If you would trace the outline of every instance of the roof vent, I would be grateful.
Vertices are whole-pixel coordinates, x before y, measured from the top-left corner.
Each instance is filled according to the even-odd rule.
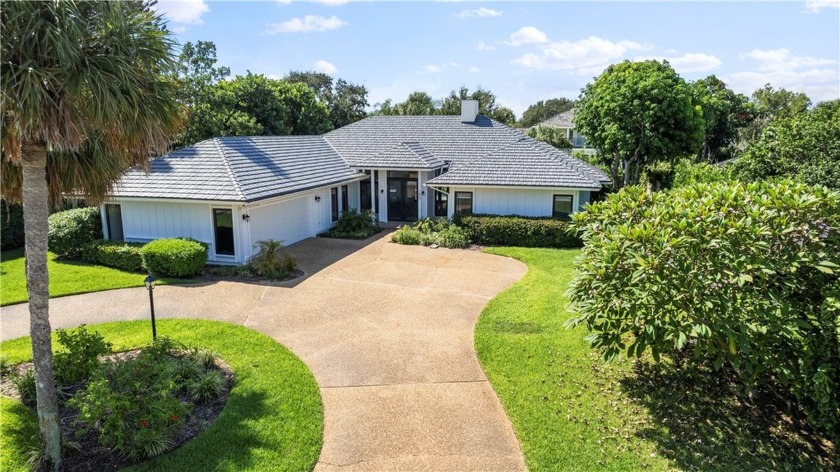
[[[461,100],[461,123],[474,123],[479,113],[479,100]]]

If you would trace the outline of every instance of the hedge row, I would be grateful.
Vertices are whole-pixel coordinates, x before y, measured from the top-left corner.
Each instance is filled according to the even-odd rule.
[[[530,247],[563,248],[573,248],[582,246],[581,240],[570,227],[568,222],[554,218],[538,217],[504,216],[479,214],[455,216],[454,223],[466,231],[473,244],[486,245]]]
[[[82,260],[89,262],[128,271],[133,271],[138,272],[143,270],[143,263],[141,254],[141,250],[144,244],[140,243],[121,242],[101,240],[98,240],[85,246],[82,252]]]
[[[103,238],[101,216],[98,207],[85,207],[58,212],[49,216],[48,246],[50,251],[59,256],[66,257],[80,257],[84,246]]]
[[[141,250],[143,265],[150,273],[159,276],[184,277],[193,277],[201,274],[207,261],[208,251],[206,245],[198,241],[184,238],[170,238],[155,240],[145,245]]]

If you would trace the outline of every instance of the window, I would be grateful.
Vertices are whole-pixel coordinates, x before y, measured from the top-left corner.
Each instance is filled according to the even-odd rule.
[[[455,215],[467,215],[472,214],[473,210],[473,192],[455,192]]]
[[[121,206],[118,204],[105,204],[106,224],[108,231],[109,240],[114,241],[123,241],[124,237],[121,212]]]
[[[448,195],[442,192],[448,192],[448,188],[443,188],[434,191],[434,216],[439,217],[448,217]]]
[[[573,195],[559,195],[555,194],[553,197],[553,209],[552,216],[556,218],[568,219],[570,214],[573,212]]]
[[[235,255],[235,250],[232,211],[231,209],[227,209],[213,208],[213,219],[215,242],[215,253],[218,255]]]
[[[338,192],[338,188],[331,188],[331,220],[334,222],[339,219],[339,215]]]
[[[348,186],[344,184],[341,188],[341,192],[342,202],[341,206],[342,208],[342,212],[346,212],[349,211],[349,197]]]

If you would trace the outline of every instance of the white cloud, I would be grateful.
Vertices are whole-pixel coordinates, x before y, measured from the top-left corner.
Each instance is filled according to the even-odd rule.
[[[488,45],[483,41],[478,41],[475,46],[474,49],[480,51],[494,51],[497,47]]]
[[[741,56],[742,60],[751,60],[757,62],[757,69],[737,72],[728,75],[725,79],[737,92],[748,94],[768,83],[777,88],[781,87],[789,90],[804,92],[815,101],[840,99],[840,74],[834,60],[804,56],[797,56],[787,49],[774,50],[754,50]]]
[[[329,18],[313,15],[307,15],[301,18],[293,18],[281,23],[272,23],[267,25],[266,30],[267,34],[307,32],[323,32],[336,29],[348,24],[334,15]]]
[[[643,45],[637,42],[625,40],[615,42],[595,36],[591,36],[577,41],[560,41],[538,46],[539,51],[535,53],[527,53],[513,61],[527,68],[543,70],[560,70],[575,71],[582,74],[598,73],[611,63],[625,56],[629,51],[649,49],[649,46]]]
[[[428,65],[417,71],[418,74],[433,74],[442,72],[447,66],[441,65],[436,65],[432,64]]]
[[[481,71],[478,67],[472,66],[468,68],[468,71],[474,73],[480,73]]]
[[[210,8],[204,0],[159,0],[153,8],[160,13],[164,14],[169,20],[176,23],[197,25],[203,24],[202,15],[210,11]]]
[[[680,73],[690,73],[711,71],[719,67],[723,63],[720,59],[713,55],[701,53],[686,53],[681,56],[673,56],[669,57],[659,56],[647,56],[633,58],[637,61],[641,61],[653,59],[658,60],[667,60],[676,71]]]
[[[317,60],[314,64],[314,69],[315,71],[330,75],[337,74],[338,70],[335,65],[327,61],[323,60]]]
[[[514,46],[519,46],[529,44],[536,44],[549,42],[546,34],[537,28],[530,26],[525,26],[510,35],[510,40],[507,44]]]
[[[467,18],[474,18],[497,17],[503,15],[503,11],[491,9],[484,7],[479,8],[470,10],[464,10],[460,12],[455,14],[456,17],[464,19]]]
[[[312,0],[316,3],[318,3],[331,6],[336,6],[343,5],[349,2],[351,0]]]
[[[287,5],[292,3],[292,0],[275,0],[276,3],[283,5]]]
[[[805,5],[805,12],[810,13],[819,13],[822,9],[827,8],[840,8],[840,0],[806,0]]]
[[[771,50],[760,50],[756,49],[743,55],[742,58],[754,59],[760,63],[759,67],[763,70],[791,70],[806,67],[816,67],[828,65],[835,63],[835,61],[807,56],[796,56],[787,48]]]

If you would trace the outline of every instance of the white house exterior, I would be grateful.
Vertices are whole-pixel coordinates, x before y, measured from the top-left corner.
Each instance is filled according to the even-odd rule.
[[[149,173],[137,168],[128,171],[101,209],[106,239],[144,242],[166,237],[190,237],[208,244],[210,262],[240,264],[252,257],[257,240],[275,239],[288,245],[329,230],[344,211],[371,209],[381,221],[413,221],[427,217],[450,217],[460,212],[531,216],[563,216],[581,208],[608,178],[600,170],[548,145],[529,138],[521,132],[478,114],[478,102],[465,100],[461,116],[373,116],[321,136],[231,137],[210,139],[152,160]]]
[[[564,132],[565,136],[572,145],[573,152],[578,152],[588,156],[596,154],[596,150],[587,146],[586,138],[576,131],[574,123],[575,109],[572,109],[554,116],[532,127],[533,128],[545,127],[558,129]]]

